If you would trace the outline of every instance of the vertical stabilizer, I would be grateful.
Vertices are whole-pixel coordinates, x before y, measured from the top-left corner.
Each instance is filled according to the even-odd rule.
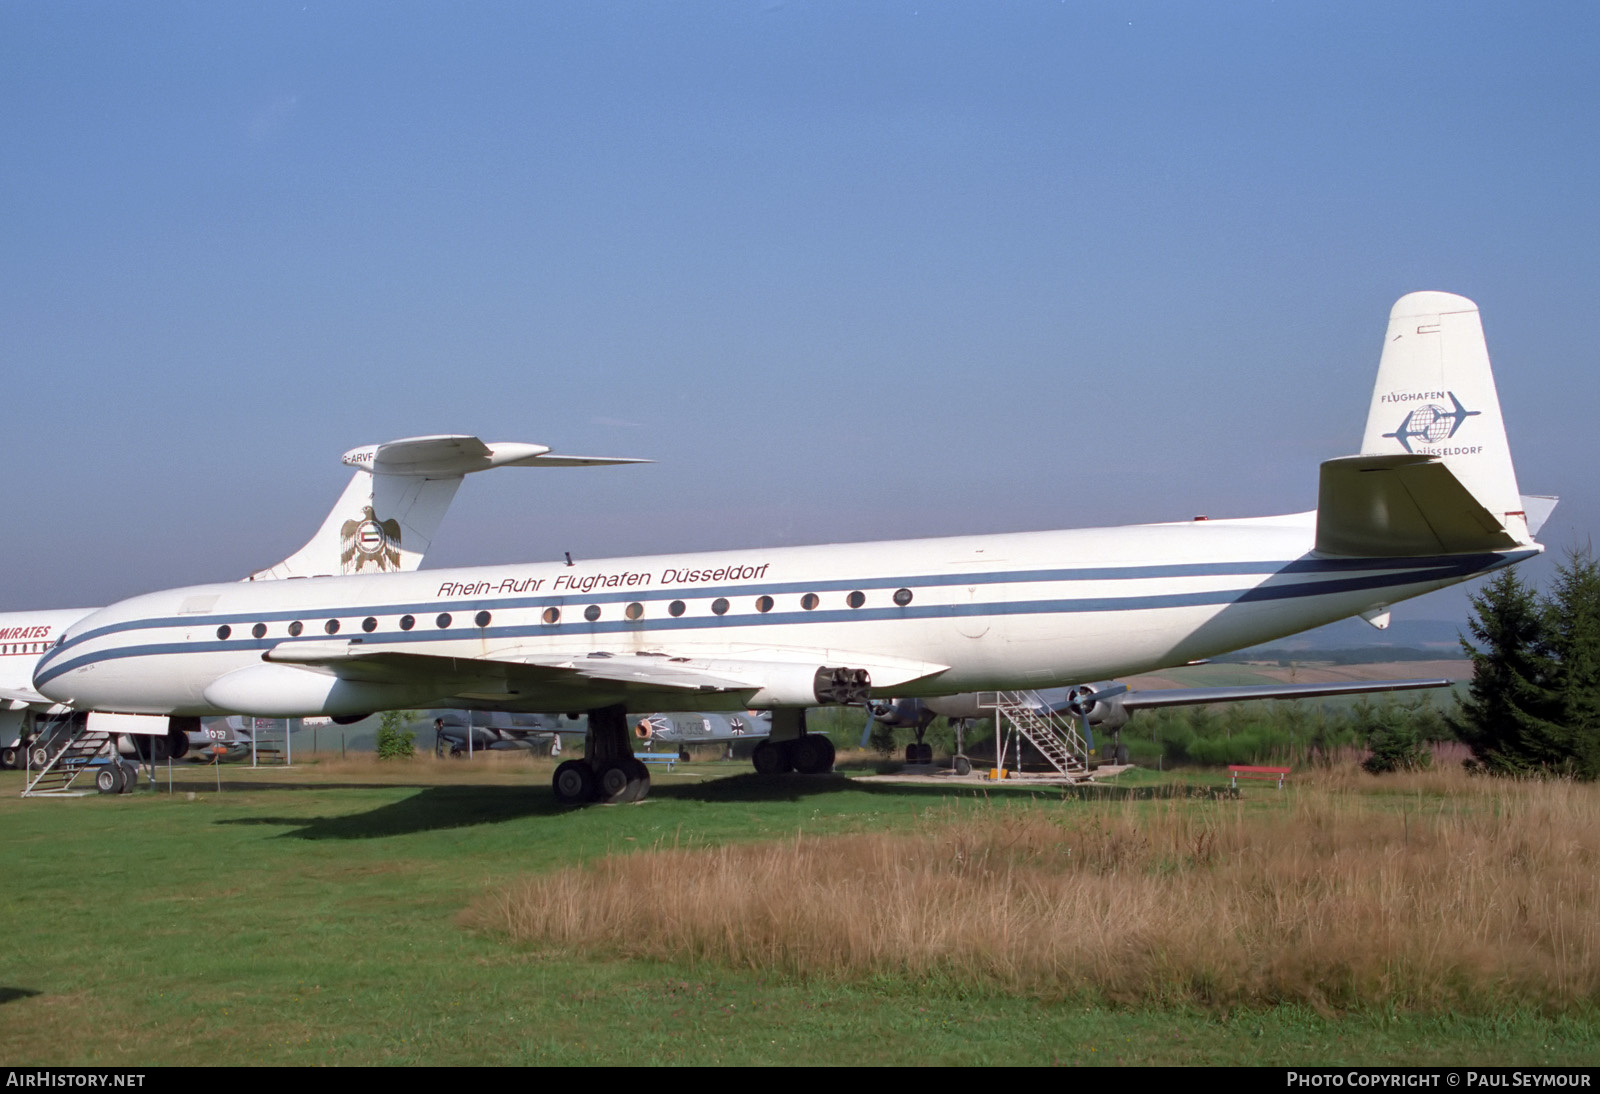
[[[363,469],[357,470],[317,533],[299,550],[275,566],[251,574],[250,580],[406,571],[417,569],[464,476],[433,477],[385,474]]]
[[[1531,540],[1511,458],[1478,308],[1471,300],[1452,294],[1428,291],[1403,296],[1392,309],[1362,445],[1362,455],[1408,455],[1436,457],[1517,543]]]

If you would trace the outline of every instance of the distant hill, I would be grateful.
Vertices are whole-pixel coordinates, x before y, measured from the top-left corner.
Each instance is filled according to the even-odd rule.
[[[1313,660],[1343,664],[1462,659],[1460,637],[1466,623],[1452,620],[1421,620],[1397,621],[1381,631],[1359,619],[1348,619],[1303,633],[1214,658],[1215,662],[1278,661]]]

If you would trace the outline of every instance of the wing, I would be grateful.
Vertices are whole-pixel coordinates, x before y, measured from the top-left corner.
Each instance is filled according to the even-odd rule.
[[[1121,705],[1128,709],[1136,709],[1268,699],[1299,699],[1338,695],[1443,688],[1452,686],[1453,682],[1446,679],[1402,679],[1397,680],[1288,685],[1221,686],[1177,689],[1152,689],[1127,692],[1121,696]]]
[[[54,705],[55,701],[48,698],[30,688],[24,687],[0,688],[0,700],[4,700],[11,709],[18,709],[23,706],[31,706],[48,707]]]
[[[267,661],[330,674],[354,683],[396,687],[397,706],[407,705],[404,696],[433,687],[440,696],[510,710],[551,712],[590,709],[622,702],[638,710],[712,706],[741,709],[760,705],[799,706],[864,701],[869,688],[897,686],[943,673],[948,666],[878,657],[856,657],[836,651],[761,649],[734,656],[683,656],[661,651],[626,654],[597,651],[574,652],[504,649],[483,657],[464,658],[366,648],[361,642],[283,643],[264,654]]]

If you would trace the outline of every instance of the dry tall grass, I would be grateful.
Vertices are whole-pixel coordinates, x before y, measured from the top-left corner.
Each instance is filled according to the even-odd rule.
[[[887,832],[702,849],[659,848],[523,881],[478,903],[467,918],[526,942],[606,954],[728,964],[805,976],[905,975],[1057,998],[1083,996],[1132,1003],[1256,1004],[1295,1001],[1326,1009],[1369,1006],[1480,1011],[1519,1005],[1553,1009],[1600,1000],[1600,789],[1566,783],[1506,783],[1441,772],[1383,780],[1336,771],[1286,793],[1280,805],[1227,801],[1094,805],[1078,803],[935,817],[917,833]]]

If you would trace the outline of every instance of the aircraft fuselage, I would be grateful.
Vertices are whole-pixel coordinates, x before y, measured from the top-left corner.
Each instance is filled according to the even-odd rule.
[[[47,696],[82,707],[152,715],[342,713],[332,709],[229,710],[203,694],[215,680],[300,644],[353,643],[359,648],[494,662],[525,656],[694,658],[843,665],[922,662],[942,669],[902,683],[873,675],[873,694],[906,696],[1065,685],[1165,667],[1262,642],[1407,599],[1499,568],[1537,553],[1537,547],[1475,554],[1373,559],[1320,556],[1313,552],[1315,513],[1284,517],[640,557],[192,587],[135,597],[84,618],[40,663],[34,685]],[[558,712],[598,705],[595,686],[573,691],[556,683],[504,693],[463,683],[453,695],[408,694],[399,705],[440,705],[461,700],[483,709]],[[747,692],[695,694],[669,688],[646,694],[636,689],[615,698],[633,710],[798,705]]]

